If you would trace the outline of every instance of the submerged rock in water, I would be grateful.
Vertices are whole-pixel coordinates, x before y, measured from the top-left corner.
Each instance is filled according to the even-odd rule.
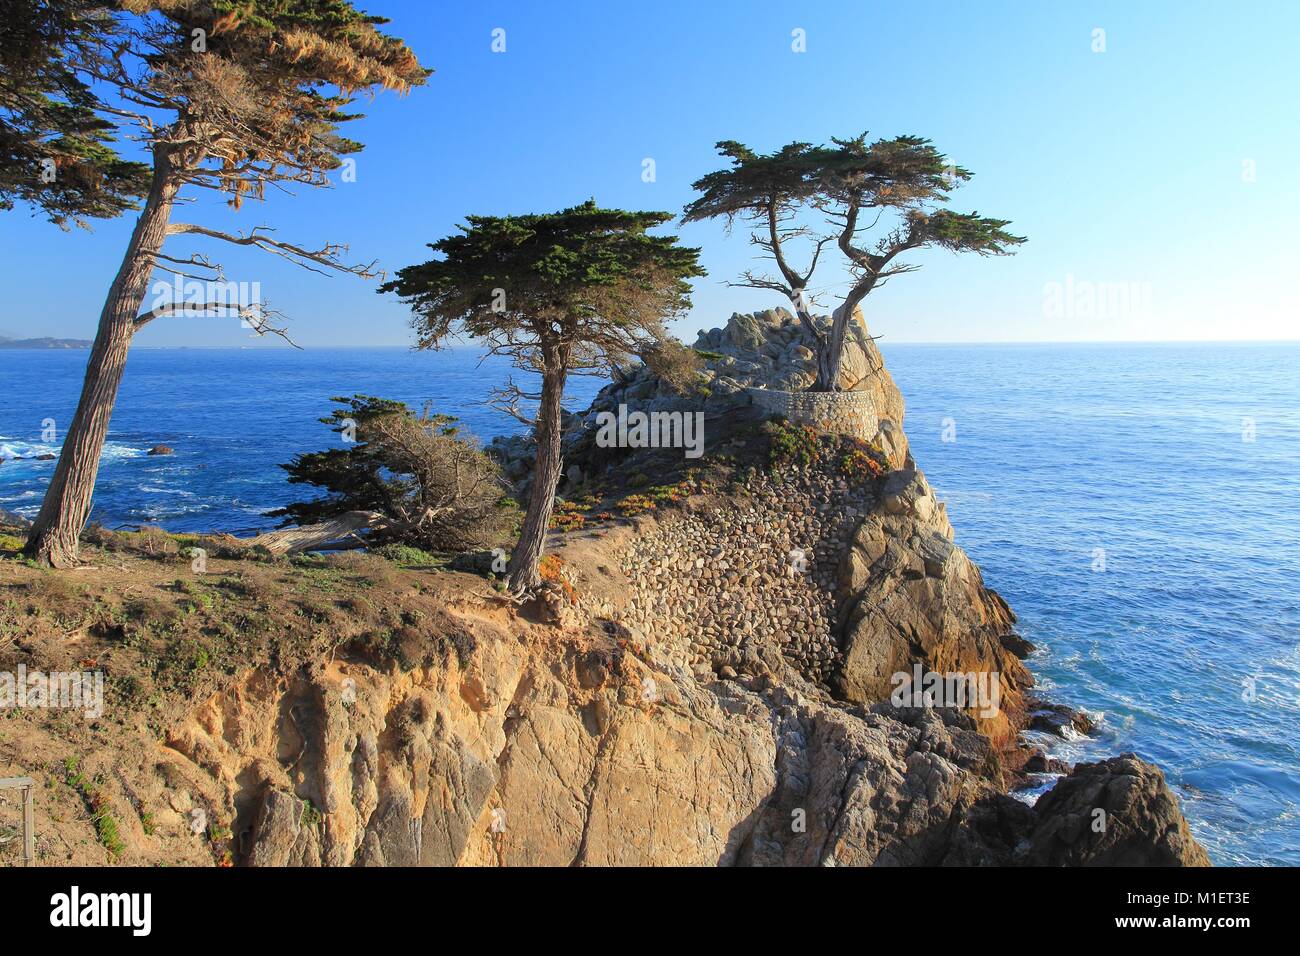
[[[1035,645],[1018,634],[1010,633],[1000,636],[999,640],[1006,649],[1022,660],[1028,658],[1036,649]]]
[[[152,447],[147,454],[151,456],[164,456],[174,454],[174,449],[171,447],[163,444],[159,444]]]
[[[1035,699],[1030,702],[1032,709],[1029,729],[1053,734],[1064,739],[1074,739],[1078,737],[1091,735],[1095,729],[1095,722],[1085,713],[1062,704],[1050,703]]]

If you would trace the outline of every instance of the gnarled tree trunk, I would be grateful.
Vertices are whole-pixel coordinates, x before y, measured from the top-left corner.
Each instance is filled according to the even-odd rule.
[[[379,512],[355,510],[324,521],[266,532],[246,539],[230,539],[232,544],[248,548],[263,547],[273,554],[290,554],[314,550],[343,550],[367,546],[363,533],[385,527],[389,521]]]
[[[813,390],[833,392],[842,390],[839,381],[845,342],[848,325],[853,319],[854,312],[867,293],[856,288],[846,298],[844,302],[834,315],[830,332],[820,344],[817,357],[818,365],[818,375]]]
[[[544,350],[544,369],[540,404],[535,427],[536,458],[530,495],[520,536],[509,563],[508,585],[511,592],[519,593],[537,586],[541,581],[539,567],[554,502],[554,496],[562,471],[561,444],[561,404],[567,373],[567,362],[559,346],[547,346]]]
[[[837,341],[833,336],[824,341],[818,350],[817,359],[818,366],[817,377],[812,390],[823,392],[832,392],[838,390],[839,369],[841,364],[843,343],[842,338]]]
[[[171,179],[165,156],[156,151],[153,184],[103,308],[89,359],[78,408],[66,431],[60,455],[40,511],[31,528],[25,550],[29,556],[59,568],[75,567],[78,560],[78,540],[89,515],[100,459],[139,312],[154,268],[153,256],[163,245],[173,202],[179,187]]]

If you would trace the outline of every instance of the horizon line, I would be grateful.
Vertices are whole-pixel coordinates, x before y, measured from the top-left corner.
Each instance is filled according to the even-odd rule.
[[[1069,340],[1022,339],[1013,340],[895,340],[876,336],[872,341],[893,345],[929,345],[940,346],[963,345],[1219,345],[1235,345],[1300,344],[1300,338],[1222,339],[1123,339]],[[203,348],[222,349],[300,351],[314,349],[344,350],[351,349],[400,349],[420,351],[416,346],[396,344],[370,345],[354,343],[348,344],[306,345],[299,348],[286,345],[136,345],[136,349],[198,349]],[[462,344],[429,351],[457,351],[476,350],[472,344]],[[13,349],[7,351],[71,351],[74,349]]]
[[[886,345],[927,346],[1061,346],[1188,345],[1300,345],[1300,338],[1238,339],[1109,339],[1047,340],[1039,339],[995,340],[895,340],[873,335],[873,341]],[[199,344],[149,345],[134,345],[131,350],[204,350],[285,351],[388,349],[414,351],[422,351],[413,345],[392,344],[371,345],[352,343],[293,346],[287,345]],[[40,348],[7,348],[0,346],[1,352],[72,352],[90,350],[88,346]],[[473,351],[477,348],[471,344],[460,344],[425,351]],[[92,342],[70,336],[50,336],[29,336],[35,338],[69,339]]]

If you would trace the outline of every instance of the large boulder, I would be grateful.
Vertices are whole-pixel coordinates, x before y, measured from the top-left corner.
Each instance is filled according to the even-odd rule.
[[[1194,838],[1160,769],[1129,752],[1097,763],[1080,764],[1035,804],[1036,824],[1029,839],[1029,848],[1018,861],[1032,865],[1107,866],[1210,866],[1208,856]]]

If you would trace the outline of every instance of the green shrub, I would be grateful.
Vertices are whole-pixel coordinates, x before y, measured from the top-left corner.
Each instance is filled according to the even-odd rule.
[[[461,551],[496,543],[509,529],[511,512],[500,505],[509,488],[497,463],[472,442],[461,437],[454,417],[432,413],[429,407],[417,414],[403,403],[365,395],[332,399],[342,406],[321,420],[344,438],[342,446],[299,456],[283,466],[291,484],[307,484],[328,493],[267,513],[285,519],[285,524],[305,525],[337,517],[351,511],[376,511],[385,517],[384,525],[372,532],[369,540],[374,544],[399,543],[433,551]]]
[[[305,798],[301,801],[302,807],[300,819],[300,825],[306,828],[311,828],[320,825],[323,819],[321,812],[315,807],[311,800]]]
[[[776,468],[792,466],[803,467],[810,467],[818,463],[821,455],[821,445],[818,433],[810,426],[791,423],[781,418],[774,418],[765,424],[764,431],[769,440],[768,462],[771,467]]]
[[[107,800],[97,782],[89,780],[79,769],[79,759],[75,756],[68,756],[64,761],[65,781],[83,800],[89,808],[97,839],[114,858],[119,857],[125,849],[117,822],[109,811]]]
[[[439,560],[436,556],[420,548],[400,543],[391,543],[375,549],[374,553],[400,566],[421,566],[437,564]]]

